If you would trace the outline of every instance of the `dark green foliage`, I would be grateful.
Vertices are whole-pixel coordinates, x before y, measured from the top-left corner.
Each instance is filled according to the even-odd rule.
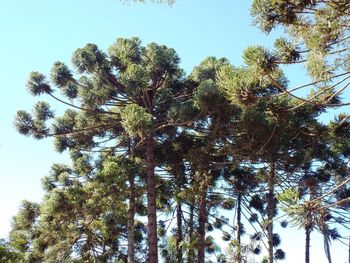
[[[259,211],[263,211],[263,204],[264,204],[262,200],[259,195],[254,195],[251,199],[250,203],[250,207],[252,207],[257,210]]]
[[[254,248],[253,252],[252,250],[253,254],[260,255],[261,251],[261,247],[259,246],[255,248]]]
[[[256,22],[264,32],[269,32],[280,23],[286,23],[291,24],[297,20],[297,15],[295,11],[299,10],[303,10],[306,6],[312,6],[313,1],[309,0],[303,1],[305,0],[299,1],[301,0],[284,1],[280,0],[276,1],[266,0],[254,0],[252,7],[252,15],[256,18]]]
[[[291,63],[299,60],[300,56],[299,50],[297,46],[293,45],[294,44],[284,38],[277,38],[274,44],[274,48],[275,47],[277,52],[277,56],[281,63],[282,62],[287,63]]]
[[[44,75],[38,72],[32,72],[29,77],[29,78],[27,82],[27,87],[30,93],[34,96],[36,96],[47,93],[51,93],[53,91],[52,90],[46,79]]]
[[[121,114],[122,121],[122,125],[126,131],[130,136],[138,136],[143,137],[149,133],[151,131],[152,127],[152,115],[146,112],[144,108],[139,106],[135,104],[130,104],[126,106]]]
[[[60,62],[55,62],[52,68],[51,69],[51,73],[50,75],[52,83],[60,88],[62,88],[66,86],[68,86],[69,82],[73,80],[73,76],[69,69],[64,63]]]
[[[77,49],[74,53],[72,59],[72,63],[79,73],[85,73],[83,72],[93,73],[96,71],[105,69],[103,67],[103,66],[107,66],[106,56],[103,52],[98,49],[97,45],[91,43],[86,45],[82,48]],[[65,67],[61,68],[63,69],[61,74],[64,75],[66,80],[68,76],[67,74],[69,71]],[[56,78],[52,79],[56,81]],[[57,75],[61,73],[56,73]]]
[[[348,82],[333,83],[330,81],[340,73],[348,73],[349,57],[349,32],[347,26],[349,19],[349,4],[347,0],[337,1],[301,1],[297,0],[285,1],[280,0],[276,1],[272,0],[255,0],[252,5],[251,11],[256,23],[263,31],[268,33],[273,29],[279,26],[285,29],[290,40],[284,39],[277,39],[276,44],[277,56],[282,64],[302,63],[307,70],[310,76],[321,83],[326,82],[338,90],[330,93],[333,95],[338,95],[343,92],[346,87]],[[315,84],[309,86],[317,86],[317,82]],[[322,89],[319,94],[323,94]]]
[[[54,114],[52,110],[50,110],[50,106],[48,103],[44,102],[39,102],[34,106],[33,113],[33,114],[36,120],[45,121],[49,119],[54,117]]]
[[[281,241],[280,235],[275,233],[274,235],[273,233],[273,245],[274,247],[278,247],[280,245]]]
[[[277,249],[274,254],[275,259],[280,260],[286,259],[285,258],[285,252],[281,249]]]
[[[332,46],[348,33],[341,28],[337,29],[341,20],[348,21],[347,15],[342,14],[349,4],[338,1],[334,4],[295,0],[287,1],[255,0],[252,7],[252,13],[263,30],[268,32],[279,25],[285,26],[292,39],[282,38],[276,40],[274,52],[259,46],[250,46],[243,52],[244,67],[233,67],[226,58],[208,57],[187,76],[179,66],[180,59],[173,49],[153,43],[143,47],[139,38],[117,39],[106,54],[94,44],[88,44],[74,52],[72,59],[77,75],[61,62],[54,63],[50,75],[52,84],[60,91],[63,98],[57,97],[43,74],[36,72],[31,73],[27,86],[32,96],[46,94],[70,107],[60,116],[56,116],[47,102],[38,102],[31,113],[18,111],[15,120],[15,127],[20,133],[38,138],[54,136],[56,150],[60,152],[68,150],[72,158],[72,166],[54,165],[49,175],[42,180],[46,194],[41,204],[24,202],[14,220],[10,238],[10,245],[25,256],[27,262],[111,262],[126,261],[126,251],[123,247],[128,238],[131,195],[135,195],[133,216],[153,218],[158,232],[153,234],[153,243],[157,245],[157,237],[161,256],[168,262],[204,262],[206,253],[218,255],[219,249],[209,231],[222,231],[222,241],[231,241],[230,247],[234,260],[246,259],[250,253],[257,254],[262,253],[261,242],[268,241],[270,261],[285,259],[285,252],[277,248],[281,243],[280,235],[273,231],[274,218],[279,212],[286,213],[293,226],[307,228],[310,224],[324,235],[326,254],[329,258],[329,240],[341,238],[341,232],[328,226],[332,223],[343,225],[350,223],[333,213],[349,209],[349,188],[347,182],[332,193],[333,186],[343,183],[349,172],[346,158],[350,155],[349,117],[343,113],[328,125],[318,121],[329,106],[341,103],[340,90],[327,80],[350,64],[346,56],[338,58]],[[312,77],[321,83],[303,100],[288,91],[288,83],[280,64],[304,63]],[[157,246],[147,246],[145,239],[154,229],[136,219],[133,225],[136,262],[148,262],[148,252],[153,249],[153,262],[156,262]],[[321,11],[310,14],[310,20],[305,19],[302,12],[311,7]],[[259,233],[252,234],[243,226],[251,222]],[[222,209],[233,210],[228,219],[223,216]],[[251,237],[248,244],[240,237],[247,233]],[[229,258],[220,255],[217,262],[228,262]],[[327,205],[322,195],[329,192]],[[236,222],[232,223],[233,213],[237,213]],[[287,227],[289,222],[283,221],[280,226]]]
[[[252,46],[247,48],[246,48],[243,54],[243,57],[245,64],[249,66],[254,71],[259,75],[269,74],[275,71],[276,69],[276,57],[267,50],[262,47],[258,46]]]
[[[4,262],[13,263],[20,262],[23,260],[23,256],[21,253],[14,251],[11,247],[5,240],[1,239],[0,240],[0,262]]]
[[[223,239],[225,241],[230,241],[232,237],[231,236],[229,233],[225,232],[223,232],[222,240]]]
[[[29,135],[31,128],[33,125],[33,120],[31,115],[25,111],[21,110],[16,113],[15,122],[14,120],[15,127],[18,131],[20,133],[24,135]]]
[[[286,228],[288,225],[288,221],[285,220],[281,222],[281,226],[282,228]]]
[[[126,178],[138,170],[132,162],[124,159],[111,157],[104,160],[100,169],[87,171],[88,161],[83,162],[78,160],[73,169],[65,165],[54,165],[49,176],[44,179],[44,184],[47,194],[40,205],[24,202],[21,207],[13,222],[13,228],[10,234],[11,245],[17,249],[26,253],[26,258],[34,257],[46,261],[59,261],[63,259],[70,260],[76,259],[85,260],[110,260],[126,256],[118,245],[125,239],[126,209],[125,198],[127,194],[125,187]],[[135,229],[137,243],[142,247],[143,238],[142,227],[140,223]],[[94,250],[103,251],[96,254],[92,253]],[[75,174],[84,170],[83,174]],[[143,253],[141,248],[138,252]]]

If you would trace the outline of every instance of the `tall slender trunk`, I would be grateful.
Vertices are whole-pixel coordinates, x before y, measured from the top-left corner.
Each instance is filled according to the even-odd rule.
[[[130,187],[129,202],[128,219],[127,223],[128,237],[128,250],[127,254],[128,258],[128,263],[134,263],[135,261],[135,234],[134,227],[135,207],[135,184],[134,179],[135,181],[134,175],[131,175],[129,179]]]
[[[272,164],[270,170],[268,182],[268,190],[267,211],[267,217],[268,215],[267,221],[268,219],[267,227],[268,247],[268,261],[269,263],[273,263],[274,258],[273,237],[273,222],[274,216],[275,198],[274,191],[275,181],[275,177],[274,164]]]
[[[241,247],[241,235],[242,231],[241,226],[242,228],[241,221],[241,212],[242,194],[240,193],[238,193],[237,200],[237,241],[238,245],[237,250],[237,263],[241,263],[242,262]]]
[[[183,238],[182,219],[182,204],[180,200],[177,200],[176,209],[177,226],[176,239],[176,258],[178,263],[183,263],[183,253],[182,244]],[[178,190],[182,189],[183,185],[183,178],[184,172],[182,169],[182,172],[177,174],[176,179],[176,186]]]
[[[311,236],[313,220],[312,216],[312,212],[310,207],[308,207],[308,210],[306,214],[305,223],[304,230],[305,228],[305,263],[310,263],[310,252]],[[313,200],[315,196],[315,185],[311,184],[312,185],[309,185],[310,190],[310,194],[309,201]]]
[[[149,263],[158,263],[158,259],[157,236],[157,226],[156,203],[156,197],[155,174],[155,146],[153,134],[154,133],[150,133],[146,139],[146,150],[147,172],[147,199],[148,205],[147,203],[148,217],[148,232],[149,254]]]
[[[207,214],[206,208],[207,204],[206,196],[207,188],[205,185],[202,190],[202,193],[199,205],[199,213],[198,224],[199,222],[198,229],[199,238],[198,255],[198,263],[205,263],[205,247],[206,249],[205,236],[206,233],[205,228],[206,224]]]
[[[306,226],[305,229],[305,263],[310,263],[310,238],[312,229],[311,226]]]
[[[182,234],[182,207],[180,202],[177,202],[176,214],[177,218],[177,224],[176,243],[176,254],[177,262],[179,263],[183,263],[182,246],[183,235]]]
[[[190,206],[189,227],[188,233],[189,239],[189,244],[188,257],[187,262],[190,263],[194,263],[195,261],[194,241],[194,206],[192,203]]]

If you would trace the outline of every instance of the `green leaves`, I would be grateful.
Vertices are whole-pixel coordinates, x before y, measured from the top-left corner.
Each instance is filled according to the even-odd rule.
[[[15,127],[18,132],[24,135],[29,135],[31,131],[31,129],[34,125],[34,122],[31,115],[27,112],[23,110],[21,110],[17,112],[15,117],[14,124]]]
[[[23,262],[23,255],[20,253],[14,250],[5,240],[1,239],[0,240],[0,262],[6,262],[10,263]]]
[[[282,62],[286,63],[290,63],[298,61],[300,57],[300,52],[298,48],[292,43],[286,39],[284,38],[279,38],[275,40],[274,47],[276,48],[277,52],[278,59]]]
[[[21,203],[18,215],[14,217],[13,224],[14,226],[23,230],[27,230],[34,224],[37,217],[39,213],[39,205],[35,203],[25,200],[21,202]]]
[[[45,102],[38,102],[33,109],[33,116],[27,112],[22,110],[17,112],[15,117],[14,124],[16,129],[22,134],[27,136],[31,135],[37,139],[41,139],[48,135],[49,130],[46,126],[45,122],[49,119],[54,117],[54,115],[50,108],[49,104]]]
[[[217,77],[217,73],[223,68],[227,67],[231,64],[229,62],[226,58],[222,58],[218,59],[215,57],[207,57],[204,61],[199,64],[201,65],[196,66],[191,73],[190,78],[199,83],[206,80],[210,80],[215,81]]]
[[[54,117],[54,113],[53,112],[50,108],[50,106],[48,103],[41,101],[40,102],[36,102],[38,103],[34,106],[33,113],[34,117],[38,120],[43,121],[45,121],[49,119]]]
[[[308,55],[308,60],[306,65],[308,72],[313,79],[317,81],[323,80],[326,81],[330,79],[332,73],[331,72],[328,65],[327,66],[325,55],[327,54],[321,50],[311,50]]]
[[[303,8],[310,7],[313,5],[313,1],[311,0],[302,1],[298,0],[285,1],[281,0],[254,0],[251,10],[251,15],[255,18],[255,22],[263,31],[268,33],[280,23],[286,23],[290,24],[294,23],[298,20],[297,11],[303,10]]]
[[[325,1],[327,2],[307,0],[308,1],[298,0],[285,1],[279,0],[255,0],[252,5],[251,12],[255,19],[255,21],[263,31],[269,33],[273,28],[280,26],[284,29],[290,39],[280,38],[276,40],[275,44],[277,60],[277,64],[286,64],[291,65],[295,63],[301,63],[315,83],[308,83],[302,87],[317,86],[319,83],[332,85],[340,94],[345,90],[348,84],[341,81],[336,84],[334,80],[343,74],[347,74],[349,62],[349,33],[348,29],[349,19],[349,13],[345,11],[349,9],[348,1]],[[327,103],[322,104],[327,108]]]
[[[53,65],[52,69],[51,67],[51,75],[50,73],[52,83],[61,88],[66,86],[70,83],[69,82],[73,80],[73,76],[71,72],[65,64],[61,62],[56,62]]]
[[[201,258],[206,245],[208,254],[218,250],[211,237],[204,245],[205,233],[216,227],[222,229],[226,242],[232,239],[232,229],[226,230],[231,221],[219,214],[224,209],[229,210],[237,208],[237,235],[243,235],[243,221],[272,223],[277,211],[277,201],[273,193],[282,191],[279,187],[281,179],[293,187],[277,196],[283,211],[300,223],[309,207],[301,202],[305,189],[312,184],[301,176],[306,171],[321,183],[328,183],[347,174],[347,167],[342,159],[349,155],[348,139],[348,117],[342,115],[329,127],[318,122],[317,118],[324,108],[310,104],[300,105],[288,95],[286,79],[278,64],[302,62],[303,56],[295,42],[279,38],[275,44],[276,51],[272,52],[260,46],[248,47],[243,54],[246,67],[234,67],[224,58],[207,57],[187,78],[179,67],[180,59],[173,49],[153,43],[143,47],[139,38],[118,39],[110,48],[108,56],[91,43],[73,53],[72,61],[80,78],[75,78],[67,66],[60,62],[54,63],[51,72],[51,82],[60,89],[69,102],[54,96],[45,76],[36,72],[31,74],[28,86],[34,95],[47,94],[70,107],[60,116],[56,117],[47,102],[37,102],[31,114],[21,110],[17,113],[15,124],[20,133],[40,138],[53,135],[57,151],[70,150],[73,166],[54,165],[49,175],[42,180],[47,194],[35,214],[21,212],[17,217],[17,229],[12,235],[17,244],[31,258],[47,262],[65,261],[108,262],[116,259],[125,260],[125,254],[121,244],[125,243],[126,231],[133,232],[132,216],[146,216],[145,193],[156,198],[151,205],[164,212],[160,232],[165,242],[171,243],[164,255],[169,260],[178,255],[195,255],[194,248],[202,245]],[[303,1],[258,1],[266,12],[280,10],[287,12],[303,6]],[[325,85],[318,89],[321,95],[311,94],[311,102],[328,104],[340,102],[339,94],[330,86]],[[137,249],[140,256],[145,250],[143,237],[147,234],[143,223],[136,222],[135,227]],[[280,242],[279,236],[271,230],[269,237],[275,248]],[[343,188],[335,198],[347,198],[349,189]],[[168,230],[176,221],[168,220],[171,213],[178,218],[170,236]],[[247,247],[237,238],[235,250]],[[276,249],[275,258],[284,258],[284,252]],[[276,14],[269,22],[277,23],[281,16]],[[322,70],[328,69],[315,59],[314,63]],[[260,246],[252,246],[256,253],[261,251]],[[24,225],[22,218],[29,218],[28,225]],[[245,214],[251,208],[258,211]]]
[[[237,104],[241,106],[250,106],[257,101],[257,91],[262,88],[254,75],[246,69],[235,69],[231,66],[227,66],[220,69],[218,76],[218,82],[220,89],[224,91],[226,96],[232,103]]]
[[[9,235],[10,245],[20,252],[25,252],[30,247],[31,239],[33,234],[34,226],[36,225],[39,212],[39,205],[35,203],[28,201],[24,200],[21,204],[17,216],[13,217],[12,224],[12,229]]]
[[[29,78],[27,82],[27,87],[30,93],[34,96],[36,96],[47,93],[51,93],[53,91],[52,90],[46,79],[44,75],[38,72],[31,72]]]
[[[143,63],[150,76],[150,79],[155,83],[159,83],[165,76],[165,74],[168,74],[168,77],[172,77],[177,73],[179,69],[178,65],[180,61],[180,59],[175,50],[167,47],[163,45],[159,45],[155,43],[151,43],[145,48],[143,58],[144,62]]]
[[[100,260],[109,261],[116,257],[123,255],[123,251],[119,249],[119,240],[126,231],[122,226],[126,220],[125,189],[124,183],[128,172],[132,172],[132,163],[111,158],[105,161],[102,167],[95,167],[96,171],[88,175],[76,174],[76,172],[81,172],[87,164],[75,163],[74,170],[65,165],[55,164],[50,172],[50,176],[45,179],[50,187],[46,189],[48,191],[40,205],[24,202],[19,212],[14,219],[13,229],[10,234],[12,246],[25,252],[26,262],[30,259],[48,262],[55,262],[63,259],[69,262],[79,260],[83,261]],[[103,251],[98,253],[94,257],[90,257],[92,250]],[[100,173],[111,173],[107,176],[99,176]]]
[[[56,134],[67,134],[73,131],[74,124],[76,123],[78,113],[76,111],[68,109],[69,110],[66,110],[63,116],[55,119],[55,121],[53,125],[53,132]]]
[[[75,67],[79,73],[82,73],[87,72],[92,73],[97,70],[101,68],[106,62],[106,56],[103,52],[98,49],[97,45],[93,44],[86,44],[85,47],[77,49],[74,53],[72,58],[72,62]]]
[[[277,195],[277,200],[278,198],[279,202],[283,203],[287,206],[286,207],[290,206],[294,206],[298,204],[299,200],[299,192],[297,189],[291,188],[285,189],[282,193]]]
[[[214,106],[221,105],[224,101],[224,97],[220,90],[219,90],[217,85],[214,81],[209,79],[200,83],[194,95],[194,98],[195,104],[199,109],[204,110],[211,110],[216,107]]]
[[[126,69],[120,76],[120,80],[122,84],[126,87],[126,92],[131,96],[137,96],[141,93],[149,88],[149,76],[146,70],[142,65],[138,64],[132,64],[130,63],[128,67]]]
[[[124,128],[130,136],[138,136],[143,137],[152,131],[153,124],[152,115],[147,112],[144,108],[138,105],[134,104],[131,104],[126,106],[121,114],[122,120],[122,124]]]
[[[141,41],[139,38],[133,37],[135,38],[128,39],[122,38],[118,38],[114,44],[109,48],[109,55],[111,59],[111,63],[118,69],[123,71],[130,63],[135,64],[137,64],[141,62],[141,56],[142,50],[141,45]]]
[[[251,46],[247,48],[246,48],[243,53],[243,59],[246,65],[248,65],[252,70],[256,74],[261,77],[267,74],[272,74],[277,68],[277,63],[276,65],[277,58],[270,52],[266,49],[260,46]]]

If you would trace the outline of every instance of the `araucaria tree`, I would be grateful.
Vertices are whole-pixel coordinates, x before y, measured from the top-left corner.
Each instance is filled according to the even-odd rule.
[[[284,26],[289,37],[277,39],[273,52],[261,46],[250,46],[243,53],[244,67],[235,67],[225,58],[208,57],[187,76],[179,66],[180,59],[173,49],[153,43],[143,47],[139,38],[117,39],[105,54],[94,43],[75,50],[72,58],[73,70],[61,62],[54,62],[49,79],[40,72],[31,72],[26,86],[32,95],[45,97],[61,104],[62,115],[57,117],[47,101],[40,101],[35,104],[31,113],[21,110],[16,113],[15,126],[20,133],[39,139],[53,136],[56,151],[70,151],[72,166],[54,164],[49,176],[43,180],[46,195],[40,204],[24,201],[14,219],[9,243],[2,246],[6,257],[23,258],[29,262],[143,262],[158,263],[158,253],[167,262],[203,263],[216,256],[218,262],[246,262],[250,253],[260,253],[263,243],[267,255],[266,262],[272,263],[285,258],[285,252],[279,248],[281,239],[275,228],[277,213],[305,229],[305,262],[311,261],[309,251],[312,230],[318,230],[324,236],[326,256],[331,263],[329,240],[345,238],[331,224],[349,228],[349,189],[350,123],[348,114],[341,114],[328,124],[319,121],[321,116],[331,108],[349,104],[340,97],[350,84],[349,25],[350,5],[348,0],[311,1],[293,0],[254,0],[251,12],[256,22],[265,33],[277,26]],[[310,83],[291,89],[283,70],[283,65],[304,64],[312,79]],[[222,231],[224,241],[230,242],[227,258],[208,233],[212,231]],[[296,95],[295,91],[304,88],[307,92],[302,96]],[[221,212],[235,208],[236,213]]]
[[[350,31],[349,27],[350,17],[350,3],[346,0],[330,0],[326,1],[318,0],[304,0],[306,1],[294,0],[287,1],[279,0],[254,0],[252,6],[251,11],[256,23],[264,32],[268,33],[277,27],[283,27],[287,33],[287,38],[278,38],[275,43],[276,52],[279,56],[277,63],[290,65],[297,63],[303,65],[312,79],[312,81],[294,89],[317,88],[313,95],[306,100],[301,100],[300,103],[321,104],[326,104],[330,107],[348,105],[349,101],[341,102],[334,99],[345,91],[350,84],[349,80],[350,68],[349,51]]]
[[[44,178],[43,183],[45,194],[43,201],[39,204],[24,201],[13,220],[12,229],[9,236],[12,247],[24,254],[24,262],[101,262],[126,261],[125,244],[129,239],[126,227],[127,215],[127,198],[128,194],[127,179],[131,174],[138,175],[142,171],[138,165],[123,157],[115,157],[101,158],[95,164],[84,155],[74,161],[73,167],[60,164],[54,164],[48,176]],[[136,237],[133,241],[137,252],[133,260],[144,257],[143,235],[144,229],[142,222],[135,224],[134,233]]]
[[[38,72],[31,72],[27,86],[30,93],[36,96],[45,94],[69,107],[61,117],[55,117],[47,102],[39,102],[34,106],[33,115],[21,110],[17,113],[15,124],[19,132],[39,139],[51,136],[55,138],[55,146],[58,151],[69,150],[73,156],[78,152],[87,151],[106,151],[112,153],[119,151],[127,153],[126,149],[128,136],[139,138],[137,147],[143,149],[140,154],[146,172],[148,228],[149,262],[158,262],[157,237],[156,188],[155,163],[155,141],[160,138],[173,124],[168,121],[169,117],[166,110],[175,106],[177,102],[176,97],[181,95],[181,85],[182,71],[178,65],[180,60],[175,51],[168,47],[152,43],[145,47],[141,46],[140,40],[136,38],[130,39],[118,39],[109,49],[108,55],[103,52],[94,44],[88,44],[84,47],[76,50],[73,55],[72,62],[77,74],[75,75],[63,62],[55,62],[51,70],[51,84],[44,75]],[[62,99],[54,92],[59,89],[66,99]]]

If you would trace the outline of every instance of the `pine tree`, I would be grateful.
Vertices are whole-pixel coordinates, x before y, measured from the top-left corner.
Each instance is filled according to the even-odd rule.
[[[142,157],[146,168],[147,180],[148,236],[150,262],[158,262],[157,241],[156,196],[155,163],[155,137],[161,137],[161,132],[170,131],[173,124],[169,122],[170,118],[164,109],[175,107],[176,97],[182,92],[180,83],[183,73],[178,66],[179,58],[173,49],[153,43],[143,48],[138,38],[119,39],[110,47],[108,55],[104,53],[94,44],[89,44],[75,51],[72,58],[72,63],[81,76],[78,80],[66,65],[60,62],[54,63],[51,73],[51,81],[63,94],[69,101],[65,101],[54,94],[54,90],[43,74],[36,72],[31,73],[27,86],[30,92],[35,96],[45,94],[74,109],[68,109],[62,117],[55,117],[53,123],[48,121],[55,116],[46,102],[39,102],[34,108],[32,115],[24,111],[18,111],[15,124],[20,133],[33,136],[38,139],[51,136],[56,138],[55,144],[58,151],[70,150],[71,152],[96,150],[113,152],[126,148],[125,139],[128,135],[140,138],[140,145],[144,150]]]
[[[342,94],[349,85],[349,42],[350,38],[348,25],[350,20],[350,6],[348,0],[326,1],[305,1],[293,0],[289,1],[277,0],[254,0],[251,11],[256,23],[264,32],[268,33],[279,26],[286,30],[288,38],[277,38],[275,44],[276,64],[290,64],[301,63],[313,79],[310,83],[306,83],[298,88],[298,89],[311,87],[318,91],[313,96],[306,100],[300,97],[300,104],[322,105],[332,107],[345,105],[349,102],[341,102],[335,98]]]
[[[20,253],[14,250],[11,246],[6,240],[2,239],[0,239],[0,261],[3,262],[7,262],[12,263],[21,262],[23,259],[23,255]]]
[[[262,197],[257,195],[257,199],[266,201],[266,207],[257,204],[257,209],[266,217],[265,222],[269,252],[269,262],[273,262],[274,257],[282,259],[285,253],[278,249],[275,254],[272,247],[276,247],[278,242],[274,242],[273,223],[277,211],[275,194],[281,189],[281,180],[288,182],[289,175],[294,173],[302,168],[304,155],[307,155],[307,151],[299,151],[299,149],[308,149],[313,147],[311,142],[316,143],[318,139],[316,134],[322,134],[322,125],[315,119],[324,111],[324,106],[313,107],[306,103],[301,105],[298,98],[286,92],[287,88],[287,80],[276,62],[277,57],[262,47],[248,47],[244,52],[243,57],[247,67],[241,68],[235,68],[229,65],[221,69],[218,76],[219,85],[225,93],[228,100],[240,107],[239,116],[233,126],[234,132],[228,146],[234,158],[247,161],[255,165],[266,188],[266,195]],[[300,152],[300,155],[295,154]]]
[[[125,159],[113,157],[109,157],[93,166],[84,158],[76,161],[73,169],[65,165],[53,165],[50,175],[44,178],[43,183],[46,194],[42,203],[34,204],[25,201],[13,221],[13,227],[10,233],[10,239],[12,246],[24,253],[28,260],[48,261],[77,260],[107,262],[113,260],[126,260],[127,256],[123,248],[123,244],[127,238],[127,205],[125,201],[128,194],[126,183],[129,176],[142,170],[133,163]],[[135,236],[140,236],[133,241],[138,248],[137,253],[138,257],[145,252],[141,250],[143,239],[142,228],[135,227]]]

